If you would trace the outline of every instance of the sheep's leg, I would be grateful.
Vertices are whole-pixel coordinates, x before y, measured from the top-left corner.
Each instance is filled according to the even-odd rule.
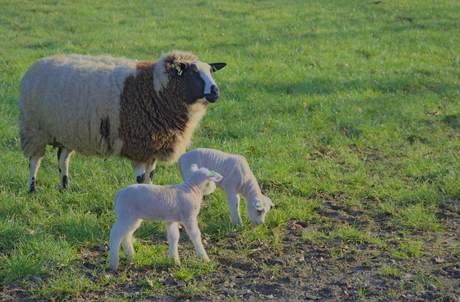
[[[145,163],[143,163],[135,161],[131,161],[131,164],[137,183],[145,183]]]
[[[166,226],[167,234],[167,238],[169,246],[169,258],[174,259],[174,260],[176,264],[180,264],[180,260],[178,254],[178,243],[180,235],[179,232],[178,223],[176,222],[165,222]]]
[[[28,192],[31,193],[35,193],[36,191],[36,179],[37,173],[44,155],[44,149],[42,152],[38,152],[32,156],[30,158],[29,164],[29,168],[30,176],[28,184]]]
[[[156,161],[155,159],[148,163],[144,163],[135,161],[131,161],[132,168],[134,172],[134,175],[136,179],[137,183],[141,183],[150,184],[152,183],[152,179],[154,174],[154,170],[156,165]]]
[[[152,184],[155,171],[156,165],[156,159],[154,158],[151,162],[146,164],[145,170],[146,176],[143,183]]]
[[[240,197],[235,190],[231,189],[233,190],[226,190],[225,192],[227,204],[229,208],[231,214],[232,224],[235,225],[241,224],[240,206],[239,205],[240,201]]]
[[[203,246],[201,239],[201,233],[198,226],[197,219],[196,217],[191,217],[187,219],[183,219],[183,222],[186,230],[196,250],[198,258],[202,259],[209,262],[209,258]]]
[[[58,166],[60,174],[60,188],[63,189],[67,189],[68,187],[68,170],[70,158],[74,151],[70,149],[64,148],[59,148],[57,153],[58,159]]]

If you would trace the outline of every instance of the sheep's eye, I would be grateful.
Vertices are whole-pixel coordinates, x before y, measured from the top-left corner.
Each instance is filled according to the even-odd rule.
[[[263,210],[257,210],[257,214],[260,215],[263,213]]]

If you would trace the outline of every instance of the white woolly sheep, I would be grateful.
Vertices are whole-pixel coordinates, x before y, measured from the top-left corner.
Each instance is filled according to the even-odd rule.
[[[214,63],[210,64],[199,62],[193,54],[186,52],[175,51],[165,55],[157,62],[132,60],[107,56],[58,55],[41,59],[32,65],[22,79],[20,87],[19,110],[19,129],[22,151],[30,160],[29,166],[30,174],[28,192],[36,191],[36,174],[48,144],[58,148],[58,165],[60,172],[60,188],[68,188],[68,167],[70,156],[75,152],[85,155],[103,157],[118,156],[128,158],[131,163],[137,183],[151,183],[157,161],[175,162],[180,155],[184,153],[191,140],[192,133],[205,113],[208,104],[216,102],[219,97],[219,90],[211,74],[224,67],[227,63]]]
[[[179,185],[164,186],[144,184],[137,184],[129,186],[117,192],[114,199],[114,210],[118,219],[110,231],[110,259],[109,269],[117,270],[119,262],[119,248],[121,243],[128,262],[130,262],[134,253],[133,242],[133,233],[140,225],[143,220],[152,221],[165,221],[169,248],[169,257],[179,264],[178,247],[179,234],[178,223],[183,223],[188,234],[195,247],[198,257],[206,261],[210,260],[201,242],[201,234],[198,226],[197,219],[203,196],[203,190],[208,182],[219,182],[223,176],[206,168],[199,168],[194,163],[190,168],[190,176],[187,181]]]
[[[231,213],[232,225],[241,224],[241,219],[239,206],[240,194],[245,198],[247,212],[250,219],[256,224],[263,223],[266,215],[270,208],[274,205],[268,197],[262,195],[259,185],[251,170],[247,161],[243,156],[231,154],[216,150],[203,148],[199,148],[186,153],[181,156],[178,161],[178,167],[182,177],[185,181],[188,177],[185,170],[191,163],[195,163],[200,166],[205,166],[215,171],[223,176],[223,181],[215,184],[209,183],[204,195],[212,193],[216,187],[221,189],[225,192],[227,204]]]

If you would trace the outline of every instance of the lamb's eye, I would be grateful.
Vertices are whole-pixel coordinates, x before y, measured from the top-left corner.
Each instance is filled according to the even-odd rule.
[[[263,213],[263,210],[257,210],[257,214],[260,215]]]

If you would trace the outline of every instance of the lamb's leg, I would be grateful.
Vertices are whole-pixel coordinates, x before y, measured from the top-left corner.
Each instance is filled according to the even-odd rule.
[[[110,253],[109,268],[114,271],[118,269],[119,261],[119,248],[122,240],[124,236],[125,232],[119,222],[117,221],[113,226],[110,232]]]
[[[146,176],[143,183],[152,184],[155,171],[156,165],[156,159],[154,158],[151,162],[147,164],[145,168],[145,172]]]
[[[180,260],[178,254],[178,243],[180,235],[179,232],[178,223],[176,222],[165,222],[166,226],[167,234],[167,238],[169,246],[169,258],[174,259],[174,260],[176,264],[180,264]]]
[[[126,230],[125,234],[122,239],[121,243],[128,263],[131,263],[133,255],[134,255],[135,251],[133,245],[133,234],[135,230],[139,227],[142,221],[141,219],[137,219],[132,223],[130,223],[126,225]]]
[[[29,165],[30,179],[29,177],[28,188],[28,192],[31,193],[35,193],[36,191],[36,176],[42,160],[43,159],[46,146],[44,146],[42,151],[36,153],[30,157]]]
[[[58,166],[60,174],[60,188],[63,189],[67,189],[68,187],[68,170],[70,158],[74,151],[70,149],[64,148],[59,148],[57,153],[58,159]]]
[[[232,224],[235,225],[241,224],[240,206],[239,205],[240,201],[240,197],[234,189],[229,190],[227,189],[225,192],[227,204],[229,208],[231,214]]]
[[[209,262],[209,258],[203,246],[201,239],[201,233],[198,226],[197,219],[196,217],[191,217],[187,219],[183,219],[183,222],[186,230],[196,250],[198,258],[202,259]]]
[[[132,243],[132,235],[135,230],[140,226],[141,220],[137,220],[129,223],[119,219],[112,228],[110,232],[110,255],[109,268],[112,270],[117,270],[119,262],[119,248],[121,243],[123,246],[123,250],[127,258],[128,262],[131,262],[132,256],[134,253],[134,249]]]

